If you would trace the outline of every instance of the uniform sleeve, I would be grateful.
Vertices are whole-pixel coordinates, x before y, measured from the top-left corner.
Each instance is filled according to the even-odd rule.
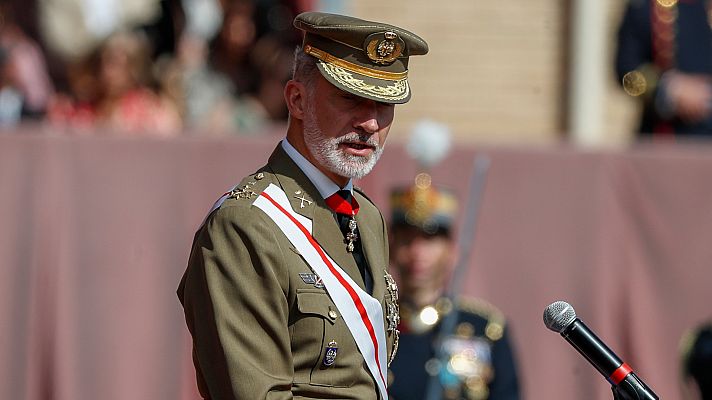
[[[494,378],[490,384],[490,400],[518,400],[520,397],[520,391],[519,382],[514,352],[506,328],[502,337],[493,344],[492,353],[492,361],[495,374]]]
[[[615,61],[616,73],[620,84],[624,75],[629,72],[637,69],[646,64],[653,63],[651,24],[649,12],[648,0],[630,0],[622,19],[618,30],[616,56]]]
[[[193,337],[194,357],[201,392],[204,397],[216,400],[247,399],[291,399],[291,385],[293,373],[288,325],[288,307],[285,292],[287,277],[281,250],[270,225],[259,210],[239,207],[224,207],[214,213],[196,236],[181,290],[187,324]]]

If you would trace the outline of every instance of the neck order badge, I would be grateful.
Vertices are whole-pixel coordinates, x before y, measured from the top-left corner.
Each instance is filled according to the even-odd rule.
[[[358,235],[356,231],[357,225],[355,218],[359,210],[359,205],[349,190],[340,190],[325,199],[327,204],[337,215],[342,231],[344,231],[346,239],[348,240],[347,249],[349,252],[353,252],[355,248],[354,243],[358,239]]]

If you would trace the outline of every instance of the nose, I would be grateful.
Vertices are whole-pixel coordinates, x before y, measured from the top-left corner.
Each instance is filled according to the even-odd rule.
[[[426,247],[427,241],[424,239],[420,237],[415,237],[411,242],[409,246],[409,250],[410,250],[412,254],[419,256],[423,253]]]
[[[372,100],[366,100],[361,103],[357,113],[356,113],[353,126],[362,130],[369,134],[373,134],[378,132],[380,126],[379,123],[379,110],[378,103]]]

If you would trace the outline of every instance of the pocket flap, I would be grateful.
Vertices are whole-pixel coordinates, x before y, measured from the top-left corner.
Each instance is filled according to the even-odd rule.
[[[312,314],[320,316],[324,318],[328,318],[330,309],[331,302],[326,293],[324,292],[302,292],[297,294],[297,305],[300,312],[304,314]]]

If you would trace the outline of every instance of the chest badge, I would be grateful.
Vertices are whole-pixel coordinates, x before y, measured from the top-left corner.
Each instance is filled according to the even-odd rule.
[[[303,282],[307,284],[314,285],[315,288],[320,288],[318,289],[324,288],[324,285],[322,280],[318,275],[311,273],[299,273],[299,275]]]
[[[323,367],[329,367],[333,365],[337,356],[338,350],[338,346],[337,342],[332,340],[328,343],[324,357],[323,362]]]
[[[390,301],[387,306],[387,319],[388,323],[387,330],[390,331],[396,331],[398,326],[400,322],[400,316],[398,304],[398,288],[396,283],[393,277],[386,271],[384,277],[385,277],[387,293]]]
[[[390,301],[387,301],[387,314],[386,318],[387,322],[387,330],[389,333],[394,335],[394,340],[392,350],[388,362],[388,367],[391,364],[398,350],[399,340],[399,332],[398,327],[400,323],[400,312],[398,302],[398,287],[393,277],[388,272],[384,270],[384,276],[386,283],[387,295]]]

